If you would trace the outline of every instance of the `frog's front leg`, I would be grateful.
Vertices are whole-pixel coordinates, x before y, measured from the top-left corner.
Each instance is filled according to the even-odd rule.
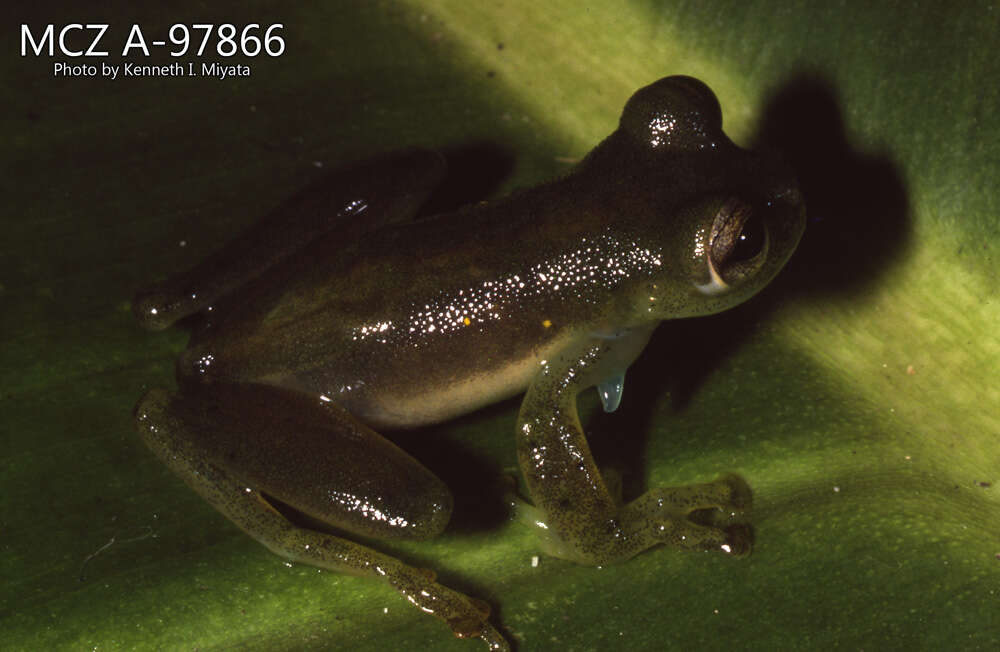
[[[654,545],[665,544],[688,549],[715,549],[737,555],[748,554],[752,542],[750,528],[739,521],[749,510],[751,502],[750,488],[737,476],[729,475],[707,484],[655,489],[624,505],[609,490],[592,457],[578,417],[576,394],[623,369],[618,354],[609,341],[593,340],[579,351],[544,361],[541,371],[529,388],[520,411],[517,436],[519,462],[535,506],[542,512],[548,549],[554,555],[582,563],[598,565],[624,560]]]
[[[459,638],[482,638],[490,650],[509,651],[508,644],[489,621],[489,605],[436,582],[434,571],[414,567],[347,538],[299,526],[279,511],[276,499],[320,522],[369,537],[426,538],[438,534],[447,524],[452,502],[449,491],[433,474],[400,449],[331,403],[271,386],[207,384],[192,392],[171,393],[153,389],[135,407],[136,427],[145,442],[161,460],[213,506],[252,537],[285,558],[335,571],[383,580],[421,610],[445,621]]]

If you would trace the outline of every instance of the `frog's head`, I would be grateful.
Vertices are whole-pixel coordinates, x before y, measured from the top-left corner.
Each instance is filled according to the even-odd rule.
[[[709,314],[727,309],[752,296],[770,282],[792,254],[805,228],[805,206],[793,174],[777,159],[739,148],[723,133],[720,102],[704,83],[689,77],[676,76],[663,79],[636,92],[625,106],[618,130],[602,146],[607,153],[594,152],[599,157],[610,156],[619,172],[617,182],[626,186],[631,197],[627,210],[633,229],[662,252],[663,268],[642,288],[645,313],[661,319]]]

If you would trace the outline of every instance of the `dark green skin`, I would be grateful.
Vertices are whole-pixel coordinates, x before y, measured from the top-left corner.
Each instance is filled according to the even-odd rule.
[[[732,475],[706,485],[654,490],[624,506],[596,469],[576,414],[577,393],[623,375],[661,320],[717,313],[744,301],[766,285],[790,257],[804,228],[804,207],[794,179],[778,162],[734,146],[721,130],[721,110],[711,90],[693,78],[669,77],[638,91],[625,106],[619,129],[593,150],[569,176],[507,198],[418,222],[407,221],[444,171],[439,156],[420,150],[397,153],[339,173],[319,193],[305,194],[202,266],[137,296],[134,312],[148,328],[161,328],[188,314],[207,313],[178,364],[180,393],[149,392],[136,407],[138,428],[152,448],[224,514],[279,554],[324,567],[381,577],[451,625],[457,635],[482,637],[493,650],[507,645],[488,621],[485,605],[434,582],[429,575],[346,539],[295,527],[269,506],[275,498],[346,532],[368,536],[422,538],[435,535],[447,525],[452,496],[437,478],[374,430],[436,423],[526,391],[516,429],[519,460],[535,505],[524,509],[545,526],[546,548],[556,555],[592,565],[620,561],[658,543],[746,554],[750,545],[739,529],[696,523],[687,517],[696,510],[716,508],[733,517],[749,509],[749,489]],[[739,242],[750,230],[758,230],[757,245]]]

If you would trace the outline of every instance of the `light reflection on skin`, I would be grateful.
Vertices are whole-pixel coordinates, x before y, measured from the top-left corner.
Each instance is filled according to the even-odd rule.
[[[337,504],[344,513],[353,513],[360,512],[365,520],[385,523],[395,528],[407,528],[410,524],[404,517],[387,514],[367,499],[348,492],[330,490],[328,494],[330,501]]]
[[[548,296],[558,293],[586,302],[596,301],[596,290],[610,290],[628,279],[651,273],[662,264],[662,251],[648,248],[629,240],[622,240],[608,232],[595,238],[582,238],[577,248],[535,265],[524,273],[514,273],[500,279],[484,281],[480,285],[445,294],[420,306],[414,306],[413,311],[400,325],[389,321],[376,321],[353,328],[352,337],[354,341],[370,339],[385,345],[400,336],[415,337],[454,332],[462,328],[487,321],[504,319],[504,306],[512,305],[527,297]]]

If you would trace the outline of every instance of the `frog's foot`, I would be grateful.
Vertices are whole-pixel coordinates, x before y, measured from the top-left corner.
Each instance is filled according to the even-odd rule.
[[[752,509],[752,490],[744,479],[739,475],[730,473],[719,476],[714,482],[674,488],[668,490],[681,507],[690,507],[688,514],[694,517],[697,512],[706,511],[712,522],[733,521],[748,518]]]
[[[461,593],[436,582],[433,571],[411,567],[394,560],[391,567],[384,567],[387,581],[410,602],[425,612],[444,620],[457,638],[480,638],[486,643],[489,650],[497,652],[510,652],[509,644],[489,621],[491,610],[489,605],[481,600]]]
[[[435,616],[447,624],[457,638],[481,638],[490,651],[509,652],[509,644],[489,620],[491,612],[490,606],[482,600],[472,597],[439,583],[435,572],[429,569],[410,566],[395,558],[358,543],[335,536],[296,527],[286,522],[272,524],[283,529],[283,536],[262,541],[274,552],[291,560],[337,571],[373,576],[386,582],[410,603],[425,613]],[[256,514],[258,521],[283,518],[272,510],[262,509]],[[252,536],[256,533],[241,524]]]
[[[474,613],[472,618],[461,616],[447,621],[457,638],[480,638],[487,644],[489,651],[506,652],[510,650],[509,644],[489,622],[489,616],[491,612],[490,606],[485,602],[476,598],[468,597],[469,601],[478,614],[477,618]]]
[[[622,513],[622,521],[652,526],[659,542],[679,548],[721,551],[739,557],[749,555],[753,542],[753,529],[748,521],[752,506],[752,491],[744,479],[735,474],[726,474],[709,483],[652,490],[626,506]]]

